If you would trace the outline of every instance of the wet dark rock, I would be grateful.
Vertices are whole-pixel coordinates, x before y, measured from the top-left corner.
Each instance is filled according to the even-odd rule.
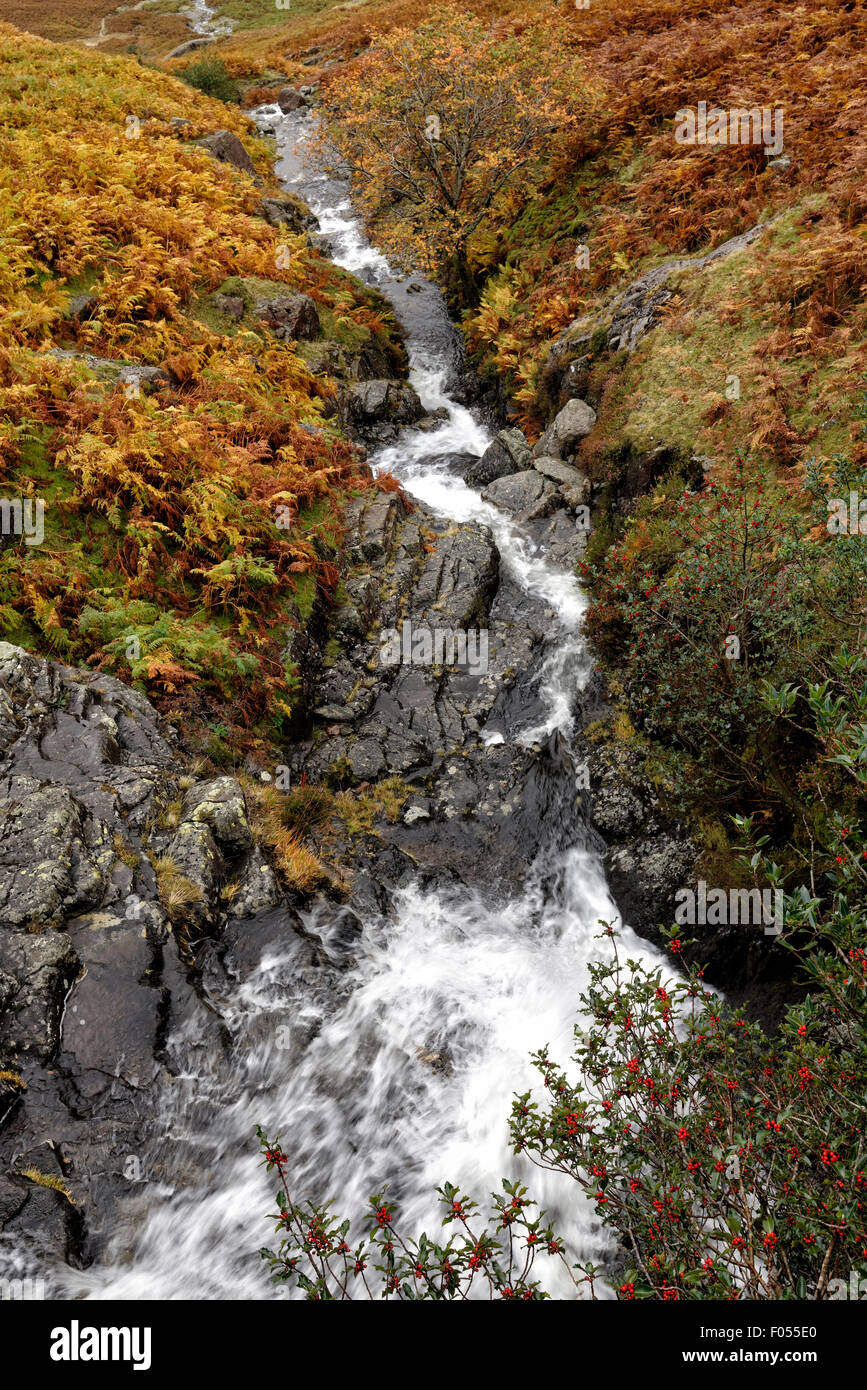
[[[639,933],[658,939],[656,929],[661,925],[669,925],[674,919],[675,897],[677,891],[689,883],[695,860],[694,849],[684,841],[665,833],[654,835],[645,834],[638,842],[615,847],[605,856],[605,866],[611,891],[626,921]]]
[[[433,466],[444,467],[450,472],[463,477],[470,466],[476,462],[479,456],[462,452],[453,452],[433,457],[431,461]]]
[[[509,428],[500,431],[481,457],[474,462],[464,475],[465,482],[470,486],[484,486],[499,478],[526,470],[531,466],[530,449],[524,436],[519,429]]]
[[[382,749],[375,739],[361,737],[352,741],[347,755],[349,766],[354,776],[359,782],[373,780],[386,770],[386,760]]]
[[[3,930],[0,946],[0,959],[5,980],[14,982],[6,1001],[0,1026],[0,1051],[15,1054],[31,1054],[43,1061],[53,1056],[58,1047],[60,1024],[65,996],[80,971],[80,962],[70,939],[64,933],[49,931],[36,934]]]
[[[665,807],[638,750],[615,740],[577,745],[575,757],[586,755],[591,784],[585,795],[592,827],[604,839],[603,859],[609,886],[621,920],[655,944],[663,944],[660,928],[674,925],[679,890],[696,888],[700,862],[699,850],[686,825]],[[786,953],[775,947],[773,936],[765,936],[760,926],[682,925],[683,960],[703,966],[707,983],[724,990],[732,1002],[743,1005],[748,1015],[773,1031],[785,1002],[797,997]],[[603,704],[593,710],[593,682],[587,692],[589,718],[611,714]]]
[[[105,888],[104,875],[87,840],[94,836],[86,831],[81,807],[66,787],[41,787],[38,779],[27,777],[9,777],[0,784],[0,807],[4,813],[0,833],[0,865],[3,871],[0,886],[0,919],[5,927],[33,931],[60,924],[64,915],[101,899]]]
[[[282,199],[264,198],[260,205],[260,215],[273,227],[287,227],[293,232],[300,235],[307,231],[318,228],[319,224],[318,219],[307,206],[298,199],[286,198]]]
[[[308,103],[300,91],[291,86],[285,86],[277,93],[277,103],[284,114],[306,107]]]
[[[416,423],[415,428],[423,432],[427,432],[435,430],[441,427],[442,423],[449,418],[449,413],[446,407],[442,407],[426,415]]]
[[[417,393],[408,383],[390,378],[375,378],[342,388],[337,399],[336,408],[344,428],[351,436],[368,443],[383,441],[395,437],[400,426],[412,424],[421,419],[425,413]]]
[[[230,1006],[232,992],[221,957],[234,937],[222,938],[230,921],[245,917],[252,943],[261,939],[256,923],[281,912],[284,951],[299,926],[283,906],[274,874],[253,841],[242,787],[229,775],[197,782],[186,773],[176,750],[173,731],[144,697],[114,678],[41,659],[0,642],[0,1069],[25,1082],[4,1081],[0,1094],[0,1276],[7,1274],[6,1252],[26,1261],[82,1263],[119,1227],[141,1165],[159,1175],[159,1132],[153,1125],[162,1087],[171,1081],[167,1040],[173,1028],[192,1028],[212,1053],[221,1047],[218,998]],[[26,1168],[67,1181],[76,1206],[60,1193],[18,1176]]]
[[[161,997],[152,948],[144,918],[135,917],[119,919],[112,914],[93,913],[70,921],[61,938],[74,948],[83,970],[65,1012],[63,1026],[63,1050],[83,1070],[118,1076],[130,1087],[141,1090],[156,1078],[160,1065],[155,1054],[160,1024]]]
[[[541,607],[502,581],[497,550],[489,529],[477,523],[450,525],[417,504],[411,513],[397,493],[363,496],[348,509],[345,554],[355,595],[364,612],[363,637],[356,630],[336,634],[342,651],[321,674],[314,693],[316,717],[334,716],[335,722],[299,749],[294,771],[315,782],[340,777],[341,783],[359,786],[395,774],[414,787],[395,823],[383,821],[361,847],[357,837],[340,846],[340,861],[353,868],[353,903],[359,890],[357,866],[365,864],[364,882],[396,883],[427,869],[432,882],[484,885],[497,896],[516,889],[542,846],[579,833],[573,770],[550,758],[547,748],[526,748],[512,740],[487,745],[481,731],[492,725],[506,728],[541,715],[533,679],[548,621]],[[411,635],[422,629],[466,637],[465,660],[458,660],[458,648],[442,646],[440,662],[412,663]],[[397,664],[383,662],[393,638],[409,637]],[[553,488],[536,470],[527,470],[536,489]],[[481,632],[486,637],[486,660],[481,657]]]
[[[494,480],[482,492],[482,498],[503,510],[516,514],[519,520],[529,520],[549,515],[553,508],[557,490],[553,483],[533,469],[508,475]]]

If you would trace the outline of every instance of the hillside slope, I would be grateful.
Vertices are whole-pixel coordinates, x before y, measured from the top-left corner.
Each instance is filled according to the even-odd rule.
[[[134,61],[60,47],[1,26],[0,127],[2,202],[0,217],[0,384],[2,484],[6,497],[43,502],[46,544],[6,543],[0,555],[0,638],[124,675],[153,696],[173,695],[177,709],[215,716],[231,701],[242,744],[258,721],[271,734],[291,715],[295,677],[285,652],[291,635],[334,590],[340,495],[370,482],[356,452],[324,418],[324,400],[335,384],[324,372],[330,343],[348,360],[380,362],[380,376],[403,362],[389,311],[373,293],[322,258],[309,240],[304,212],[287,200],[274,202],[269,149],[240,113]],[[220,129],[220,149],[247,166],[238,169],[195,142]],[[286,305],[301,313],[295,328],[286,328]]]

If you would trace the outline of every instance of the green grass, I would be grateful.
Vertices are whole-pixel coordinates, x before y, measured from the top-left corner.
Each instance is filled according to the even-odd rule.
[[[215,6],[220,15],[236,20],[235,33],[263,28],[269,25],[287,25],[302,17],[309,17],[336,8],[350,7],[336,4],[329,0],[284,0],[284,7],[279,9],[275,0],[223,0]],[[358,8],[355,3],[350,8]]]

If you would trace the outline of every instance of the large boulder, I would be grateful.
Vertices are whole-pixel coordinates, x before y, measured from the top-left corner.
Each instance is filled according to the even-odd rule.
[[[277,93],[277,103],[284,114],[306,107],[308,103],[300,91],[291,86],[285,86]]]
[[[556,492],[554,484],[534,469],[530,469],[496,479],[483,490],[482,498],[501,509],[515,514],[524,520],[530,520],[550,514]]]
[[[576,447],[592,430],[596,422],[596,413],[588,403],[576,398],[567,402],[533,449],[534,458],[550,457],[562,459],[573,453]]]
[[[464,474],[464,481],[470,486],[484,486],[499,478],[526,470],[531,466],[531,458],[530,449],[522,432],[515,427],[499,431],[492,442],[481,456]]]
[[[227,130],[220,130],[192,142],[205,149],[220,162],[224,162],[258,179],[252,159],[237,135]]]
[[[345,393],[343,399],[345,416],[349,422],[363,425],[380,423],[399,424],[412,424],[423,417],[424,411],[417,392],[407,383],[390,379],[374,379],[352,385]]]

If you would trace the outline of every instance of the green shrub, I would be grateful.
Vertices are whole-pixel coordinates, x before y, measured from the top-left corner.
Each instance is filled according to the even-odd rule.
[[[233,79],[221,58],[197,58],[196,63],[191,63],[178,74],[188,85],[207,96],[216,96],[218,101],[238,101],[240,97],[238,85]]]
[[[231,77],[223,61],[211,56],[206,56],[189,65],[180,72],[179,76],[190,86],[206,94],[227,103],[237,103],[240,95],[238,86]]]

